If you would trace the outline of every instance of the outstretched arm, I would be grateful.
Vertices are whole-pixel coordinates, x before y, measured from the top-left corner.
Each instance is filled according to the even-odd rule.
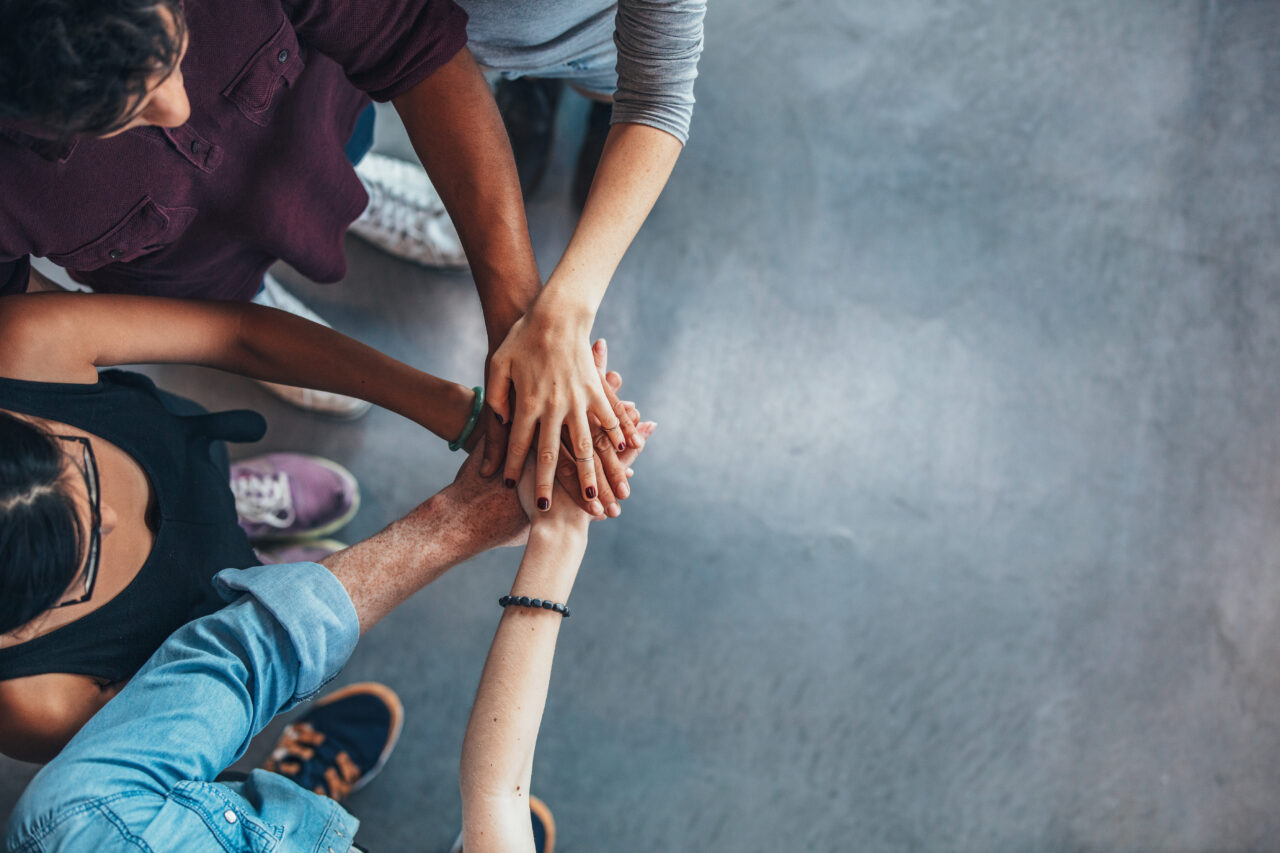
[[[545,703],[555,646],[563,617],[555,611],[512,606],[504,609],[483,672],[463,744],[460,773],[463,808],[463,848],[470,853],[533,851],[528,796],[534,749]],[[587,542],[588,516],[565,498],[546,513],[537,513],[523,558],[510,594],[567,603]],[[533,505],[532,469],[530,465],[520,487],[524,501]]]
[[[590,454],[588,428],[593,420],[605,426],[617,423],[617,400],[593,378],[587,344],[595,316],[614,272],[665,185],[686,139],[693,106],[693,86],[701,53],[705,0],[619,0],[616,21],[618,86],[613,98],[612,124],[583,213],[567,249],[531,310],[516,324],[491,361],[490,388],[515,387],[515,405],[509,407],[506,394],[490,393],[489,403],[512,427],[505,477],[518,477],[536,425],[541,427],[542,441],[537,447],[540,490],[549,500],[557,449],[550,435],[566,424],[575,458],[582,459]],[[641,441],[623,420],[614,441]],[[582,493],[593,485],[588,465],[579,465]]]
[[[464,740],[460,768],[460,785],[463,803],[463,848],[470,853],[533,851],[528,799],[534,752],[546,698],[557,638],[564,617],[552,610],[510,606],[504,609],[483,672]],[[547,512],[533,512],[537,496],[533,461],[527,464],[519,488],[520,501],[533,520],[527,547],[509,594],[567,604],[586,546],[589,517],[564,494]],[[638,433],[649,437],[656,426],[650,421],[638,424]],[[627,464],[633,461],[639,450],[634,447],[625,454]],[[572,463],[564,462],[562,468],[573,471]]]
[[[412,419],[447,441],[457,437],[468,420],[473,394],[468,388],[422,372],[336,331],[280,310],[250,304],[103,294],[58,292],[0,297],[0,376],[35,381],[93,383],[99,366],[146,363],[186,363],[208,366],[264,380],[320,389],[361,398]]]

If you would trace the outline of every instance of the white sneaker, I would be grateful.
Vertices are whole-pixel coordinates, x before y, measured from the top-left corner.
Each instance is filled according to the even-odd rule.
[[[369,205],[361,216],[350,227],[350,231],[394,256],[434,268],[466,268],[468,264],[458,233],[430,179],[420,165],[371,152],[354,168],[370,197]]]
[[[279,398],[302,409],[343,419],[355,419],[366,413],[372,405],[365,400],[334,393],[256,380],[267,390]],[[251,300],[256,304],[279,309],[331,328],[330,324],[282,287],[270,273],[264,275],[263,289]]]

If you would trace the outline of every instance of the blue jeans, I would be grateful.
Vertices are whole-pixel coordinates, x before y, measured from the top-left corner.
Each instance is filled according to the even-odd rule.
[[[185,853],[225,853],[228,849],[287,853],[350,849],[358,822],[335,802],[307,791],[283,776],[255,769],[244,781],[226,784],[213,781],[223,769],[242,756],[249,742],[279,712],[317,693],[340,669],[355,647],[359,630],[357,616],[345,589],[330,572],[313,562],[219,572],[214,583],[230,605],[191,623],[176,631],[117,696],[96,714],[53,761],[40,771],[20,799],[4,832],[7,852],[181,850]]]

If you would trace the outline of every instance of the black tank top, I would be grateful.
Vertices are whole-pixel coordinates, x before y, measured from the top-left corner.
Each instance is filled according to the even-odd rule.
[[[265,420],[247,409],[210,414],[193,402],[161,391],[144,375],[118,370],[103,370],[97,384],[42,383],[0,378],[0,408],[70,424],[116,445],[140,465],[153,487],[156,528],[153,548],[134,580],[113,599],[80,619],[21,644],[0,649],[0,680],[49,673],[81,674],[114,682],[130,678],[175,629],[224,605],[212,587],[211,577],[223,568],[243,568],[260,564],[237,521],[224,441],[257,441],[265,433]]]

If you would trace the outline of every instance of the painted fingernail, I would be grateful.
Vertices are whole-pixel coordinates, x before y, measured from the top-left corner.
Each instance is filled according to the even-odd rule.
[[[506,478],[504,481],[504,485],[508,488],[515,488],[517,482],[510,478]]]
[[[618,451],[620,452],[625,451],[627,446],[624,440],[618,443]]]
[[[596,490],[594,486],[588,486],[585,490],[585,494],[588,500],[596,498]]]
[[[545,498],[538,498],[537,502],[537,506],[539,510],[545,511],[549,509],[550,504],[549,499]]]

